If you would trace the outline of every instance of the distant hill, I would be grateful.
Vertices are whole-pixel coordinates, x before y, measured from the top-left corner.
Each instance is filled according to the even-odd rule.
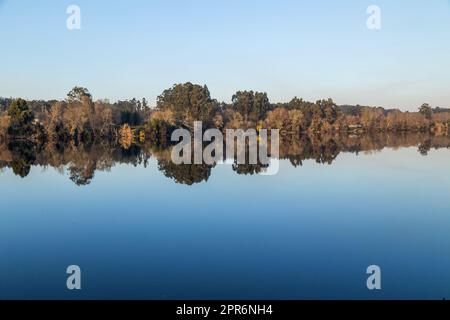
[[[450,112],[450,108],[445,108],[437,107],[433,109],[433,112],[436,113],[441,113]]]
[[[357,105],[342,105],[337,107],[342,111],[342,113],[349,115],[358,115],[360,110],[364,108],[365,108],[365,106]],[[450,108],[446,108],[436,107],[437,108],[433,108],[433,113],[448,113],[450,112]],[[387,109],[383,108],[386,114],[395,110],[397,109]]]

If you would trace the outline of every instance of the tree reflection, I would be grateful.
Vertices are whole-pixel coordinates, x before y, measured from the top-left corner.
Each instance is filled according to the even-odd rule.
[[[32,167],[53,168],[62,174],[68,173],[70,179],[79,187],[91,184],[97,171],[108,171],[117,164],[124,164],[147,167],[150,158],[156,158],[158,169],[165,176],[180,184],[191,186],[198,183],[207,182],[212,173],[213,166],[203,165],[175,165],[171,160],[171,148],[161,146],[132,144],[126,147],[108,142],[77,143],[73,141],[65,142],[50,142],[39,144],[27,141],[14,141],[7,143],[0,143],[0,169],[9,168],[14,174],[23,178],[28,176]],[[403,147],[415,147],[421,155],[427,156],[431,149],[450,148],[450,138],[446,136],[434,136],[422,133],[410,133],[391,135],[387,134],[350,136],[328,135],[300,135],[283,136],[280,142],[280,160],[287,160],[295,167],[300,167],[308,160],[312,160],[320,164],[331,165],[342,152],[358,154],[362,152],[369,153],[379,151],[387,147],[395,149]],[[235,160],[232,169],[238,175],[252,175],[264,172],[268,167],[260,164],[254,165],[238,165]]]
[[[188,185],[193,185],[202,182],[206,182],[210,178],[211,172],[212,167],[207,165],[184,165],[186,164],[178,165],[175,164],[171,161],[169,161],[162,159],[158,161],[158,169],[167,177],[174,180],[176,183]]]
[[[36,144],[28,141],[13,141],[8,144],[8,148],[11,153],[11,167],[15,175],[25,178],[30,173],[31,167],[35,161],[36,148],[37,148]]]

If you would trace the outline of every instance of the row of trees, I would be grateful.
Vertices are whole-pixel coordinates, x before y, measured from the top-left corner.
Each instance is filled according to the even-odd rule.
[[[288,103],[271,104],[266,93],[247,91],[239,91],[233,95],[231,104],[221,103],[211,98],[210,93],[207,87],[188,83],[175,85],[158,97],[156,111],[152,115],[153,123],[161,126],[161,122],[171,126],[182,126],[190,128],[195,120],[202,121],[208,125],[219,128],[266,128],[279,129],[285,133],[299,134],[303,133],[344,132],[362,131],[367,132],[399,132],[404,131],[441,132],[447,132],[450,124],[450,110],[446,109],[432,108],[427,104],[422,105],[417,112],[403,112],[399,110],[387,110],[382,108],[355,106],[337,106],[332,99],[320,100],[314,103],[295,97]]]
[[[89,91],[85,88],[75,86],[67,95],[67,99],[60,101],[26,101],[22,99],[2,99],[5,111],[0,112],[0,137],[7,137],[15,139],[24,139],[72,140],[82,141],[104,138],[110,139],[118,136],[121,126],[136,126],[143,125],[150,115],[150,109],[146,100],[139,101],[135,99],[111,103],[107,100],[100,100],[94,101]]]
[[[447,133],[450,123],[450,111],[445,109],[433,109],[427,104],[422,105],[417,112],[405,112],[380,108],[356,106],[337,106],[332,99],[320,100],[315,103],[296,98],[287,103],[271,104],[266,93],[250,91],[238,91],[232,97],[232,103],[223,103],[213,99],[207,86],[185,83],[176,85],[164,91],[157,99],[156,108],[151,109],[145,99],[141,101],[135,99],[111,103],[107,100],[94,101],[91,94],[86,88],[76,87],[69,92],[65,100],[49,102],[1,99],[1,103],[5,111],[0,111],[0,136],[14,138],[40,138],[52,140],[80,140],[111,139],[126,136],[128,141],[130,133],[142,140],[148,139],[158,145],[166,144],[172,130],[177,127],[192,128],[194,121],[203,121],[204,127],[229,128],[261,128],[278,129],[285,134],[349,132],[401,132],[405,131]]]

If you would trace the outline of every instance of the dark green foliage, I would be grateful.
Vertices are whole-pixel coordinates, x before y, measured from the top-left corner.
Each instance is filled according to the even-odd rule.
[[[339,111],[336,105],[331,98],[327,100],[320,100],[316,102],[316,104],[317,108],[313,110],[318,113],[319,117],[326,120],[329,124],[334,124],[338,117]]]
[[[130,100],[118,101],[111,105],[113,116],[115,123],[119,125],[128,124],[131,126],[137,126],[142,125],[145,120],[145,113],[148,109],[148,107],[144,107],[144,105],[134,98]]]
[[[431,139],[428,139],[422,143],[418,146],[418,150],[421,155],[426,156],[427,156],[432,147],[432,143]]]
[[[363,107],[359,105],[354,106],[350,105],[342,105],[338,107],[341,113],[348,115],[356,116],[360,115],[361,111]]]
[[[233,106],[233,110],[240,113],[244,117],[244,121],[247,122],[249,121],[256,122],[261,119],[264,119],[268,111],[270,111],[272,108],[266,93],[255,92],[251,91],[238,91],[232,98]]]
[[[145,97],[144,99],[143,97],[142,102],[142,109],[144,110],[149,108],[148,103]]]
[[[5,111],[9,108],[9,106],[13,100],[13,99],[8,98],[4,98],[0,97],[0,112]]]
[[[22,137],[32,135],[34,132],[33,119],[34,121],[34,115],[28,106],[27,102],[24,100],[19,98],[19,99],[13,101],[8,109],[8,114],[10,117],[10,126],[8,132],[11,136],[18,137]]]
[[[260,164],[254,165],[247,164],[245,165],[234,163],[232,166],[232,170],[236,172],[237,174],[242,175],[252,175],[259,174],[265,171],[269,166],[270,165],[264,165]]]
[[[312,103],[296,97],[295,97],[286,105],[287,109],[291,110],[295,110],[306,111],[314,107],[314,104]]]
[[[132,126],[140,125],[141,124],[141,120],[140,115],[137,111],[127,110],[122,110],[120,114],[120,124],[126,124],[126,123]]]
[[[432,111],[432,112],[436,114],[441,113],[450,113],[450,108],[435,107],[437,108],[433,108]]]
[[[90,184],[94,176],[95,168],[90,163],[90,166],[85,168],[75,167],[77,166],[71,166],[69,169],[69,174],[70,180],[74,182],[77,186],[85,186]]]
[[[432,118],[433,113],[433,109],[429,106],[430,105],[426,103],[422,105],[419,110],[420,113],[425,116],[426,119],[431,120]]]
[[[151,144],[155,147],[159,148],[163,148],[169,145],[170,138],[170,134],[174,128],[165,122],[161,120],[155,119],[151,119],[145,128],[146,134]]]
[[[92,96],[89,91],[88,89],[81,87],[75,86],[67,95],[67,97],[68,101],[73,102],[75,101],[80,102],[82,101],[84,97],[89,98],[87,99],[92,100]]]
[[[210,92],[206,86],[195,85],[189,82],[188,83],[175,85],[170,89],[164,91],[157,99],[157,108],[160,110],[169,110],[173,113],[174,121],[178,124],[190,127],[192,126],[194,121],[201,121],[206,124],[211,123],[214,113],[218,106],[217,101],[211,99]]]
[[[158,160],[158,169],[167,177],[172,179],[176,182],[180,184],[191,185],[199,183],[204,181],[208,181],[211,174],[211,166],[205,165],[177,165],[170,161],[162,160]]]
[[[12,157],[11,167],[14,173],[22,178],[27,177],[31,169],[32,164],[33,165],[36,158],[37,146],[33,142],[27,141],[13,141],[9,143],[8,148],[11,151]]]

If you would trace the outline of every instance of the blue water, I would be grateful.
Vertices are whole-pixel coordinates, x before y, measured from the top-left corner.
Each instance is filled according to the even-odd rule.
[[[80,187],[52,168],[33,167],[28,177],[22,179],[7,169],[0,173],[0,299],[328,299],[450,299],[450,149],[432,150],[427,157],[420,155],[415,147],[397,150],[387,149],[377,153],[361,154],[341,153],[331,166],[308,161],[296,169],[283,160],[279,174],[274,176],[238,175],[225,165],[214,168],[208,181],[190,186],[178,184],[164,176],[157,168],[156,160],[152,159],[147,167],[118,164],[108,172],[97,172],[90,185]],[[77,264],[82,269],[82,291],[69,291],[66,287],[66,267]],[[366,286],[368,265],[380,265],[382,272],[382,291],[369,291]]]

